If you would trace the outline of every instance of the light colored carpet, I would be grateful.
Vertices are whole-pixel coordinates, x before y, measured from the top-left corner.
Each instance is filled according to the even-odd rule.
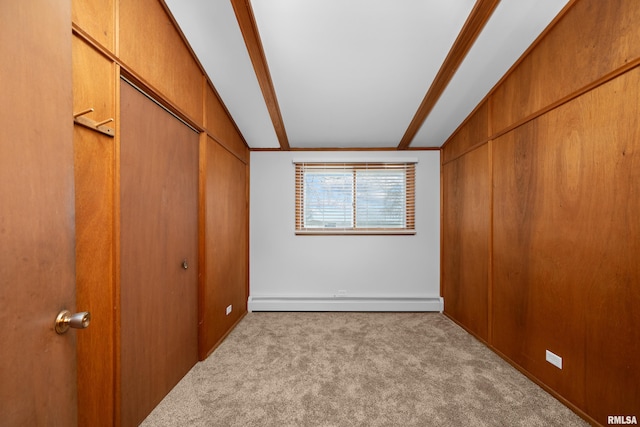
[[[588,426],[583,420],[496,355],[448,318],[438,313],[249,313],[208,359],[197,364],[145,420],[142,426],[434,426]]]

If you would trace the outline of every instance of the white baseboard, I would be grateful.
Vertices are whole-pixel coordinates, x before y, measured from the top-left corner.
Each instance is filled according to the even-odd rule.
[[[353,297],[337,297],[333,298],[315,297],[282,297],[250,296],[248,300],[248,311],[280,311],[287,312],[310,311],[346,311],[413,312],[442,312],[444,307],[443,297],[425,298]]]

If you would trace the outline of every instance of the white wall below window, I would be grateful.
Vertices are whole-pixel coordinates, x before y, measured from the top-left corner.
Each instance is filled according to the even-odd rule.
[[[440,162],[439,151],[411,151],[339,152],[251,152],[250,207],[250,288],[249,311],[442,311],[443,305],[439,292],[440,272]],[[416,174],[415,235],[369,235],[315,236],[295,235],[295,177],[293,160],[320,161],[358,161],[363,159],[384,161],[405,160],[409,158],[417,159]]]

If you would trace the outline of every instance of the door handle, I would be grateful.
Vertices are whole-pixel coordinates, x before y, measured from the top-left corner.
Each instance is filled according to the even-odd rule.
[[[55,329],[58,334],[62,334],[66,333],[69,328],[82,329],[87,328],[90,323],[91,316],[89,312],[81,312],[73,314],[67,310],[63,310],[57,315],[55,322]]]
[[[182,268],[186,270],[188,269],[188,260],[185,258],[182,263]]]

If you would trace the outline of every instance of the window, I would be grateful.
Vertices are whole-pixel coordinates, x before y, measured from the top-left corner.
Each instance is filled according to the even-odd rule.
[[[295,163],[296,175],[296,234],[415,234],[414,200],[415,190],[415,163]]]

